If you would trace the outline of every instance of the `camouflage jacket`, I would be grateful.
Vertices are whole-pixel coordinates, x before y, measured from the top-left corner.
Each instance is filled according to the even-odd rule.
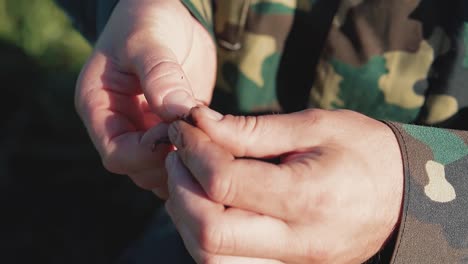
[[[398,263],[468,263],[468,86],[468,24],[468,1],[460,0],[444,1],[426,0],[181,0],[191,12],[210,32],[218,45],[218,75],[213,107],[221,111],[235,113],[290,112],[309,107],[329,109],[346,108],[386,121],[398,138],[404,162],[405,176],[404,206],[396,241],[390,245],[391,254],[385,262]],[[97,24],[92,31],[97,35],[116,1],[96,1],[97,11]]]

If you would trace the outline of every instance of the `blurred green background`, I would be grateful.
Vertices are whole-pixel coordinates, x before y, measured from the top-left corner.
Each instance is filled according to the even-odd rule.
[[[80,69],[91,51],[91,47],[73,27],[67,16],[50,0],[0,0],[0,110],[3,117],[0,124],[0,252],[0,263],[112,263],[126,247],[139,237],[158,202],[151,194],[138,189],[124,176],[112,175],[104,170],[83,126],[75,112],[73,104],[74,85]]]
[[[80,34],[73,30],[71,23],[64,13],[50,0],[0,0],[0,35],[2,39],[19,47],[25,52],[39,61],[41,66],[49,68],[60,68],[75,72],[79,70],[84,61],[91,51],[90,45],[84,40]]]

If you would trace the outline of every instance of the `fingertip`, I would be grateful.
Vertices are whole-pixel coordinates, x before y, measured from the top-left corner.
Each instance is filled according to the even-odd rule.
[[[163,113],[161,113],[164,118],[168,120],[175,120],[188,115],[188,114],[192,108],[197,106],[197,103],[194,97],[190,92],[185,89],[178,89],[167,94],[163,99],[163,108],[162,106]]]
[[[224,119],[224,115],[211,109],[208,107],[199,105],[199,106],[192,108],[187,119],[189,120],[192,125],[200,129],[205,133],[211,138],[215,135],[213,133],[220,129],[220,124]]]
[[[204,131],[195,125],[193,119],[185,117],[181,120],[175,121],[169,125],[168,134],[171,141],[177,149],[181,150],[187,147],[187,145],[192,145],[197,142],[204,141],[209,141],[209,138]]]
[[[198,120],[202,121],[200,120],[206,119],[213,122],[217,122],[221,121],[224,117],[222,114],[206,106],[205,106],[200,105],[195,107],[190,111],[190,115],[195,122],[197,122]]]

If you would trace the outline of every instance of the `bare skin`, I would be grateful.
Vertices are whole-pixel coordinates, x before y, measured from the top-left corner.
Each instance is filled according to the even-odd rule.
[[[210,102],[214,85],[216,64],[215,46],[207,31],[194,19],[180,1],[164,0],[121,0],[117,5],[80,76],[77,86],[75,100],[76,108],[86,127],[93,142],[102,158],[103,164],[109,171],[119,174],[129,175],[138,186],[153,191],[162,198],[167,198],[167,177],[163,161],[171,147],[166,144],[160,144],[152,150],[153,144],[159,139],[167,136],[167,125],[161,125],[163,121],[169,122],[180,116],[186,115],[190,108],[198,104],[206,104]],[[204,61],[201,68],[199,61]]]
[[[203,107],[198,107],[191,111],[197,127],[182,121],[175,122],[169,126],[169,137],[178,150],[169,155],[166,164],[169,176],[169,198],[166,207],[192,256],[200,263],[362,263],[378,251],[396,228],[400,214],[403,191],[403,170],[399,146],[391,129],[383,123],[351,111],[336,111],[310,110],[292,114],[256,117],[245,117],[223,116]],[[281,164],[272,164],[256,159],[273,156],[282,156]]]
[[[115,173],[129,175],[138,186],[152,191],[161,198],[169,197],[166,206],[189,251],[198,263],[252,263],[256,264],[301,263],[361,263],[375,253],[385,242],[397,224],[402,199],[403,175],[399,147],[391,130],[382,123],[350,111],[306,111],[294,114],[259,117],[225,117],[204,107],[192,109],[192,122],[177,121],[169,125],[165,124],[186,115],[193,106],[210,103],[214,84],[216,64],[215,47],[208,33],[187,11],[180,1],[168,0],[121,0],[117,5],[91,56],[82,71],[76,89],[76,107],[107,169]],[[261,160],[273,157],[281,157],[280,164],[271,164]],[[166,142],[168,135],[178,151],[167,154],[175,149]]]

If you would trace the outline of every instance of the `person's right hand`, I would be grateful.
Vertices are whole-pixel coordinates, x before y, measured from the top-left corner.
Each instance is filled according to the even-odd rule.
[[[162,198],[167,197],[167,179],[164,162],[170,146],[160,145],[152,151],[152,146],[155,141],[167,135],[167,127],[162,122],[168,122],[181,117],[197,104],[210,102],[214,85],[216,64],[215,46],[209,34],[191,15],[180,1],[168,0],[120,0],[99,39],[91,56],[81,72],[77,85],[75,100],[76,109],[84,123],[92,140],[102,159],[105,168],[114,173],[129,175],[138,186],[152,191]]]

